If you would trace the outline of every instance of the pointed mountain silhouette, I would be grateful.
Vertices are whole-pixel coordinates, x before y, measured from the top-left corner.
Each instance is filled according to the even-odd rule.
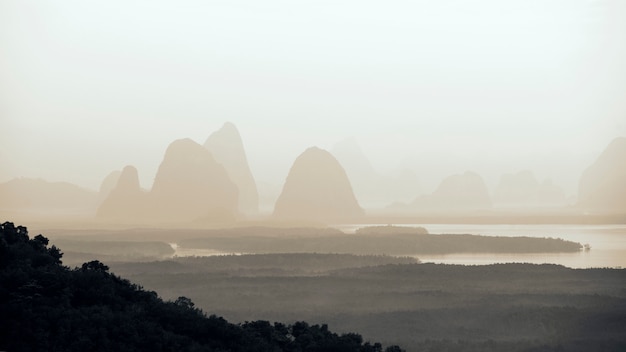
[[[98,203],[101,204],[109,195],[112,190],[116,187],[118,179],[123,172],[119,170],[115,170],[108,174],[103,180],[100,185],[98,195]]]
[[[463,174],[458,174],[450,176],[444,179],[432,194],[418,197],[412,204],[412,206],[425,209],[442,210],[449,209],[458,210],[483,209],[491,207],[491,200],[485,183],[481,176],[473,172],[468,171]]]
[[[223,166],[217,162],[208,150],[190,139],[181,139],[173,142],[168,146],[163,160],[159,167],[150,195],[150,214],[160,220],[167,221],[187,221],[204,218],[213,218],[225,216],[231,217],[238,212],[238,190],[236,186],[231,180]]]
[[[348,170],[354,171],[356,176],[357,174],[368,180],[376,179],[380,177],[377,171],[375,170],[370,161],[364,153],[355,138],[351,137],[337,143],[332,147],[331,154],[339,161],[346,171],[346,172],[350,177]]]
[[[360,202],[368,205],[383,202],[388,198],[385,194],[383,177],[375,170],[370,161],[365,155],[360,147],[354,138],[350,138],[335,144],[330,152],[338,161],[342,165],[351,184],[356,198]]]
[[[546,180],[542,183],[539,182],[531,171],[525,170],[514,174],[506,174],[502,175],[499,183],[494,192],[493,197],[493,202],[503,205],[526,206],[557,205],[566,205],[566,197],[564,191],[558,186],[553,184],[550,180]]]
[[[98,209],[96,216],[101,219],[121,221],[137,221],[141,219],[145,216],[145,211],[147,203],[147,194],[140,187],[138,173],[137,169],[133,166],[126,166],[121,172],[118,178],[115,186],[110,192]]]
[[[620,212],[626,211],[626,138],[621,137],[613,140],[605,149],[594,163],[583,172],[579,184],[579,206],[585,209],[597,211]]]
[[[0,184],[0,209],[9,210],[69,210],[94,211],[97,201],[97,193],[66,182],[49,182],[41,179],[21,178],[17,178],[4,183]]]
[[[281,219],[325,221],[338,221],[352,219],[363,215],[363,211],[356,200],[346,173],[335,157],[327,151],[315,147],[311,147],[298,156],[290,170],[282,191],[275,205],[274,216]]]
[[[398,174],[393,176],[383,175],[377,172],[354,138],[348,138],[334,145],[331,153],[339,162],[344,168],[352,186],[356,197],[361,205],[373,207],[379,207],[395,201],[409,201],[408,195],[419,194],[419,182],[416,174],[410,170],[406,169],[401,170]]]
[[[210,135],[203,146],[209,150],[217,162],[223,165],[232,181],[237,185],[239,192],[238,200],[239,204],[239,209],[242,213],[254,215],[258,213],[259,209],[259,197],[256,184],[252,174],[250,170],[240,134],[234,124],[227,122],[221,128]]]

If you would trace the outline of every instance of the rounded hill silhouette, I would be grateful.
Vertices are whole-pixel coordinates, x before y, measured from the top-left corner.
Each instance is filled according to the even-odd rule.
[[[337,221],[357,218],[365,214],[356,199],[346,173],[335,157],[328,152],[316,147],[311,147],[298,156],[290,170],[282,191],[275,205],[274,216],[280,219],[326,221]]]
[[[181,139],[173,142],[168,147],[163,160],[159,167],[150,195],[150,214],[160,220],[171,221],[188,221],[203,218],[236,214],[238,205],[238,190],[236,186],[231,180],[223,166],[217,162],[206,148],[189,139]]]
[[[429,195],[419,197],[414,201],[412,205],[419,208],[436,210],[449,209],[465,210],[474,209],[482,209],[491,207],[491,200],[486,186],[481,176],[473,172],[468,171],[463,174],[458,174],[450,176],[444,179],[433,193]]]

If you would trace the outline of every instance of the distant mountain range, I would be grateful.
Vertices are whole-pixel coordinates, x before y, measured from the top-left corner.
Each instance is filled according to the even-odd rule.
[[[21,178],[0,184],[0,210],[6,212],[77,212],[96,214],[98,219],[105,221],[144,222],[230,221],[259,214],[259,196],[256,183],[249,167],[241,136],[234,124],[226,123],[218,130],[212,133],[202,146],[188,138],[175,141],[168,146],[155,177],[153,186],[148,191],[140,188],[137,168],[129,165],[121,171],[114,171],[105,177],[98,192],[87,190],[68,183]],[[481,175],[474,172],[452,175],[444,179],[431,194],[420,195],[417,177],[413,172],[404,172],[395,178],[378,174],[353,138],[336,144],[332,153],[315,147],[309,148],[296,158],[274,206],[272,218],[283,221],[305,220],[333,222],[359,218],[365,214],[361,204],[368,204],[369,209],[392,203],[387,209],[389,213],[398,212],[402,214],[448,211],[469,211],[508,206],[522,208],[549,206],[560,208],[569,204],[562,189],[548,180],[539,182],[531,171],[526,170],[502,176],[491,196]],[[610,143],[593,164],[586,169],[580,179],[577,209],[595,213],[626,213],[626,138],[617,138]]]
[[[189,139],[178,140],[171,143],[158,170],[151,190],[145,192],[140,189],[138,181],[137,170],[131,166],[127,166],[119,177],[115,172],[107,176],[101,187],[101,193],[107,193],[107,197],[100,207],[97,214],[100,219],[116,221],[135,221],[139,219],[154,221],[214,221],[231,220],[240,214],[253,215],[258,214],[258,194],[255,182],[250,171],[240,135],[235,126],[227,122],[223,127],[209,136],[203,146]],[[117,185],[111,189],[112,183]]]
[[[476,173],[468,171],[462,174],[451,175],[443,180],[434,192],[428,195],[418,197],[409,205],[414,208],[440,211],[441,210],[462,210],[483,209],[490,208],[492,204],[490,196],[484,181],[481,176]]]
[[[66,182],[50,182],[40,179],[22,178],[19,178],[0,184],[0,209],[9,210],[52,210],[56,211],[63,210],[69,211],[82,210],[93,211],[97,205],[98,196],[97,192],[91,191]]]
[[[137,170],[131,166],[125,167],[115,186],[98,210],[98,218],[105,220],[126,221],[149,220],[153,222],[184,222],[212,218],[232,218],[238,213],[238,189],[229,177],[224,167],[216,161],[208,150],[190,139],[181,139],[171,143],[157,172],[152,190],[144,193],[139,186]]]
[[[354,138],[349,138],[336,144],[330,151],[337,159],[344,168],[353,188],[356,197],[363,206],[377,208],[396,201],[402,201],[407,202],[412,200],[415,196],[421,192],[420,184],[417,174],[409,169],[401,169],[394,175],[384,175],[377,172]]]
[[[503,174],[500,181],[493,194],[493,200],[495,204],[507,206],[519,206],[523,207],[536,206],[563,206],[567,204],[567,199],[563,189],[554,184],[550,180],[546,180],[542,183],[539,182],[531,171],[526,170],[513,174]]]

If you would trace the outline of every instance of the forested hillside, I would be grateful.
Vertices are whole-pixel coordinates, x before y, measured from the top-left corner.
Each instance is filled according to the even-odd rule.
[[[328,330],[327,325],[310,325],[302,321],[289,325],[264,321],[248,322],[236,325],[214,315],[208,316],[201,310],[196,308],[190,299],[182,296],[173,301],[163,301],[156,294],[109,272],[109,266],[95,260],[73,269],[62,265],[62,252],[56,246],[50,246],[46,237],[38,235],[31,239],[26,228],[7,222],[0,226],[0,350],[16,351],[367,351],[383,351],[381,344],[364,342],[360,335],[353,333],[339,335]],[[390,346],[385,351],[401,351],[398,346]]]

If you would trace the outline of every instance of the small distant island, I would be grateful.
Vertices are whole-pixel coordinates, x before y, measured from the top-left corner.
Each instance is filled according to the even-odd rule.
[[[386,235],[403,234],[428,235],[429,233],[427,229],[423,227],[419,227],[397,226],[389,224],[385,226],[370,226],[362,227],[356,230],[356,234],[361,235]]]

